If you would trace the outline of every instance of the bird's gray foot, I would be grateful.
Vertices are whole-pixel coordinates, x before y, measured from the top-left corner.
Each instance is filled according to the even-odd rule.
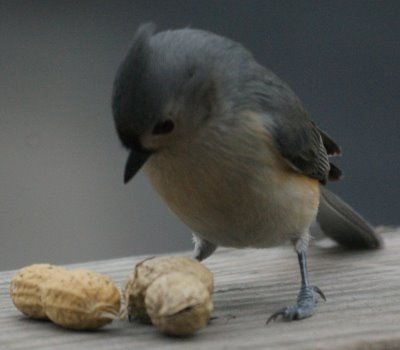
[[[193,240],[195,244],[195,246],[193,254],[193,258],[199,261],[201,261],[205,259],[211,255],[215,251],[217,247],[215,244],[211,243],[204,239],[197,236],[197,235],[193,234]]]
[[[276,312],[267,320],[267,324],[271,321],[280,317],[284,320],[288,321],[304,319],[313,315],[316,303],[317,303],[317,295],[321,296],[322,299],[326,300],[326,299],[322,291],[317,287],[310,285],[308,277],[307,261],[304,244],[300,241],[296,241],[295,245],[297,252],[301,276],[301,285],[296,304],[284,308]]]
[[[268,324],[271,321],[275,320],[281,316],[283,320],[288,321],[297,320],[309,317],[313,315],[315,306],[317,302],[317,295],[321,296],[322,300],[327,300],[326,299],[323,293],[318,287],[314,286],[302,286],[298,295],[297,302],[296,304],[285,307],[279,310],[269,317],[266,323]]]

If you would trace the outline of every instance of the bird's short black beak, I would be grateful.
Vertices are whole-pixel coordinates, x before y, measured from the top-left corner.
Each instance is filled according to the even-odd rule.
[[[137,145],[133,148],[131,148],[130,153],[127,160],[125,168],[124,177],[124,182],[125,184],[129,182],[136,174],[140,169],[149,157],[151,155],[151,151],[144,149],[141,145]]]

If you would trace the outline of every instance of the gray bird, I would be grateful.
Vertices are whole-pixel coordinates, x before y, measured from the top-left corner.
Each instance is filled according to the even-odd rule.
[[[151,183],[169,208],[194,232],[194,257],[201,261],[211,255],[218,246],[241,248],[248,247],[265,248],[291,241],[298,256],[301,275],[301,287],[295,304],[283,308],[272,315],[269,320],[281,317],[286,320],[307,318],[313,314],[318,294],[324,298],[320,289],[309,284],[306,256],[311,226],[316,220],[326,234],[346,247],[378,249],[382,244],[381,239],[359,215],[341,200],[322,186],[329,180],[338,180],[342,172],[328,160],[328,156],[340,154],[340,148],[333,139],[315,125],[290,87],[274,74],[256,62],[252,54],[239,43],[206,31],[191,29],[172,30],[155,33],[154,24],[144,24],[138,29],[130,49],[118,70],[113,87],[112,108],[116,129],[121,142],[129,151],[125,172],[125,184],[143,167]]]

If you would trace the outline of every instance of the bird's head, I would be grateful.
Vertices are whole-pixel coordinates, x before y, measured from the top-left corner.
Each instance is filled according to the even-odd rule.
[[[116,129],[123,146],[128,149],[129,155],[125,170],[125,183],[131,179],[154,152],[161,152],[167,148],[175,145],[182,139],[193,138],[212,113],[213,83],[209,70],[189,51],[185,49],[185,41],[179,30],[163,32],[154,35],[154,25],[146,24],[140,27],[135,36],[131,47],[119,68],[114,82],[112,100],[112,108]]]

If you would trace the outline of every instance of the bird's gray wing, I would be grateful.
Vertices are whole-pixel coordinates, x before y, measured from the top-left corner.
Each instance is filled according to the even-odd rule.
[[[309,118],[300,101],[294,93],[288,86],[272,73],[268,72],[264,77],[264,93],[259,93],[258,96],[265,99],[261,105],[265,108],[266,115],[273,120],[271,128],[275,143],[282,156],[287,160],[289,164],[302,173],[310,177],[318,180],[324,185],[328,180],[335,180],[340,178],[342,172],[337,167],[329,162],[328,155],[340,154],[340,148],[333,139],[317,127],[313,121]]]
[[[327,152],[323,144],[322,138],[317,129],[312,123],[305,120],[301,123],[297,123],[290,120],[282,121],[275,122],[275,130],[274,134],[277,147],[284,158],[296,169],[308,176],[317,179],[322,183],[326,183],[329,177],[330,165]]]
[[[342,172],[335,165],[329,162],[328,156],[341,154],[340,148],[330,136],[316,126],[314,122],[309,118],[295,94],[288,86],[272,73],[267,72],[262,84],[265,88],[261,89],[258,81],[257,86],[257,103],[264,112],[266,119],[265,125],[272,133],[275,143],[281,154],[294,168],[303,173],[324,183],[328,180],[336,180],[340,178]],[[369,223],[364,220],[360,215],[341,199],[325,188],[321,186],[320,204],[317,219],[320,227],[325,234],[344,246],[351,248],[377,249],[383,246],[382,239]]]

